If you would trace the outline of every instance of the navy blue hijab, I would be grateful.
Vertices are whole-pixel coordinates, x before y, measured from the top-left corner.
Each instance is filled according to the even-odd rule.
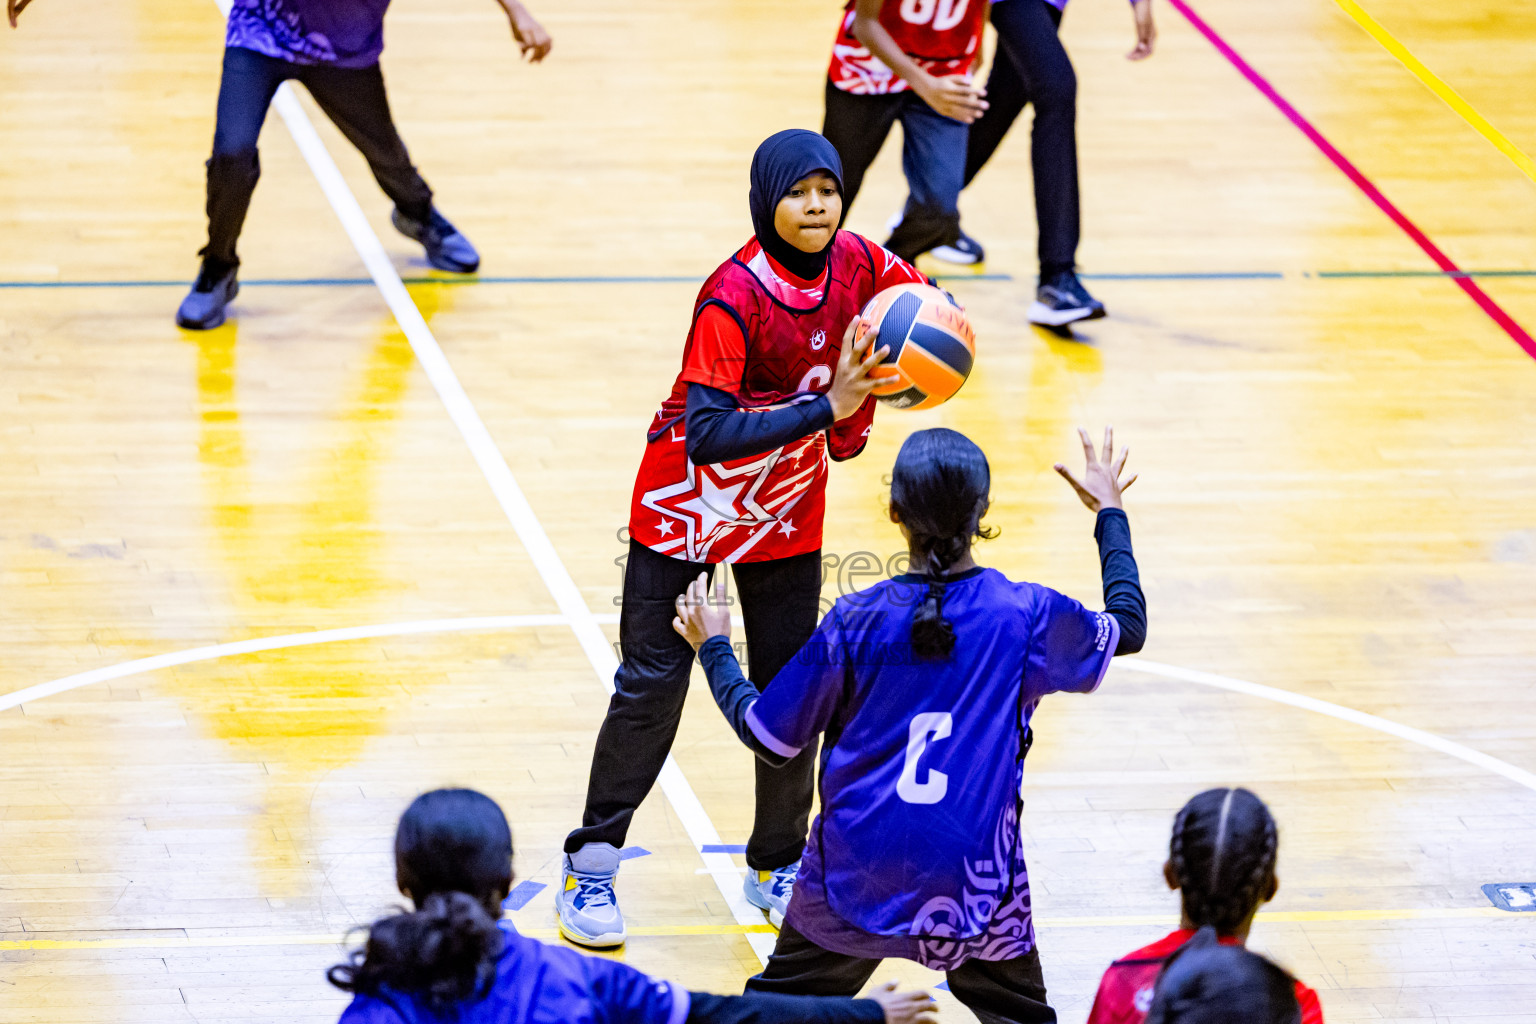
[[[842,191],[842,166],[836,150],[821,134],[803,129],[788,129],[772,135],[758,147],[751,163],[749,205],[755,235],[766,252],[786,269],[803,280],[815,280],[825,268],[837,232],[822,251],[814,253],[804,252],[779,235],[774,225],[775,208],[796,182],[814,173],[825,172],[835,178]]]

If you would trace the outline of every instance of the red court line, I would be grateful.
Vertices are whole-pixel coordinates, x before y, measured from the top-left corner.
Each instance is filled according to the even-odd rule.
[[[1308,120],[1293,106],[1183,0],[1168,0],[1214,47],[1384,213],[1418,245],[1442,271],[1460,275],[1461,269]],[[1469,277],[1458,276],[1451,279],[1529,355],[1536,359],[1536,340]]]

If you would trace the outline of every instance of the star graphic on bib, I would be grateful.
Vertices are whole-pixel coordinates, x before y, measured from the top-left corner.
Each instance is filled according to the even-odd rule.
[[[790,519],[786,518],[780,524],[779,532],[785,536],[789,536],[798,531]]]
[[[662,536],[669,536],[674,526],[673,520],[663,518],[657,528],[657,533]]]

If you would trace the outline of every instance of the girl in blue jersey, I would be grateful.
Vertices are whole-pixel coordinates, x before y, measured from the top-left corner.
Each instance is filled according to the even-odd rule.
[[[821,813],[813,826],[774,954],[747,991],[831,995],[857,993],[885,956],[902,956],[947,973],[951,991],[985,1021],[1053,1022],[1035,942],[1019,824],[1020,790],[1031,716],[1041,698],[1052,692],[1091,692],[1099,685],[1113,655],[1139,651],[1146,633],[1146,614],[1121,499],[1124,459],[1107,431],[1101,459],[1082,431],[1088,471],[1082,479],[1057,466],[1097,519],[1106,609],[1100,613],[1037,583],[1015,582],[974,562],[971,543],[992,533],[980,525],[989,505],[990,471],[982,450],[958,432],[933,428],[908,437],[893,470],[890,515],[908,540],[912,571],[840,599],[805,648],[761,692],[744,678],[729,646],[729,608],[707,597],[702,576],[679,601],[675,627],[696,647],[717,702],[744,742],[770,764],[792,757],[824,732],[820,781]]]
[[[519,935],[509,922],[498,920],[513,881],[511,832],[503,812],[491,798],[469,789],[444,789],[418,796],[401,818],[395,841],[397,884],[416,909],[379,920],[369,930],[366,946],[328,972],[329,981],[355,997],[340,1019],[343,1024],[523,1024],[560,1021],[569,1024],[799,1024],[933,1024],[933,1002],[924,992],[897,992],[893,981],[863,1000],[768,994],[720,996],[688,991],[671,982],[656,980],[620,962],[591,958]]]

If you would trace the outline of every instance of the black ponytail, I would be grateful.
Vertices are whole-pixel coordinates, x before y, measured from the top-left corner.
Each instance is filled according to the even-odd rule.
[[[942,614],[948,570],[964,558],[975,538],[991,539],[997,531],[979,524],[989,505],[990,471],[985,455],[969,438],[947,428],[934,428],[910,434],[900,451],[892,474],[891,511],[908,532],[913,567],[931,577],[913,619],[911,642],[916,655],[934,660],[949,657],[956,639],[951,624]]]
[[[420,909],[381,919],[370,927],[365,947],[351,953],[348,963],[333,966],[326,974],[332,984],[345,991],[376,996],[384,986],[420,997],[436,1012],[481,996],[489,989],[503,942],[502,932],[479,900],[463,892],[435,893],[424,900]]]
[[[384,918],[370,926],[366,944],[327,972],[328,981],[345,991],[376,996],[385,987],[423,999],[436,1013],[485,994],[492,982],[505,939],[496,922],[512,881],[512,845],[510,827],[497,803],[473,790],[449,789],[425,793],[410,804],[398,826],[395,845],[397,878],[401,891],[413,900],[416,909]]]
[[[1270,893],[1277,858],[1278,836],[1275,820],[1262,800],[1245,788],[1208,790],[1193,797],[1175,817],[1168,859],[1182,895],[1185,914],[1196,927],[1210,926],[1223,935],[1233,935]]]

